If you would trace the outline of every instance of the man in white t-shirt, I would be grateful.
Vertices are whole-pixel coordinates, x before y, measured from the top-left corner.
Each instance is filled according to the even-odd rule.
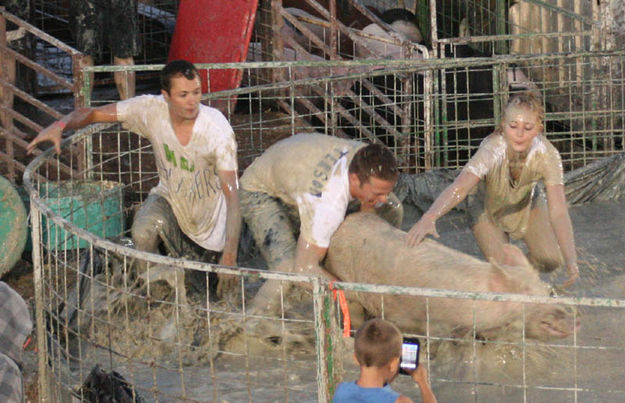
[[[152,191],[133,220],[132,236],[136,249],[158,253],[161,241],[170,253],[183,255],[182,251],[190,244],[207,250],[222,253],[218,263],[235,267],[241,223],[239,208],[236,152],[237,148],[234,133],[229,123],[218,110],[201,104],[201,86],[199,72],[189,61],[177,60],[167,64],[161,72],[161,95],[145,95],[95,108],[81,108],[76,110],[44,129],[28,146],[29,154],[39,142],[52,141],[58,154],[63,129],[78,129],[93,123],[110,122],[121,122],[124,127],[148,139],[152,145],[160,181]],[[217,290],[224,291],[221,283]]]
[[[334,278],[319,265],[326,253],[332,236],[355,202],[360,210],[375,211],[396,226],[400,227],[404,212],[401,203],[391,192],[399,175],[394,156],[388,148],[378,144],[370,144],[314,133],[296,135],[280,141],[271,146],[246,169],[241,179],[241,213],[270,270],[277,271],[310,274]],[[261,288],[252,302],[252,311],[269,314],[276,311],[279,294],[278,284],[268,281]]]

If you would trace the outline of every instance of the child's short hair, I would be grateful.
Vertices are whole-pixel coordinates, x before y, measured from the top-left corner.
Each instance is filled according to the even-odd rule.
[[[372,367],[370,366],[381,367],[388,364],[392,359],[400,357],[402,345],[402,335],[397,326],[390,322],[382,319],[371,319],[363,324],[356,333],[354,346],[356,358],[361,366]]]

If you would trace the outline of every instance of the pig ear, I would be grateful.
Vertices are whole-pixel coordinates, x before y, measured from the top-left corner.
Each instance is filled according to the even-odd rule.
[[[490,258],[489,260],[491,267],[490,275],[488,280],[489,284],[489,291],[494,292],[500,292],[502,293],[511,291],[510,283],[511,279],[505,268],[500,265],[494,259]]]

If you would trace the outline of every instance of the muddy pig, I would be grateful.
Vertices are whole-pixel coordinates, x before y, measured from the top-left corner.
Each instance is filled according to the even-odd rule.
[[[407,247],[404,241],[406,233],[393,227],[377,216],[369,213],[357,213],[348,216],[338,229],[331,240],[325,264],[327,269],[343,281],[454,290],[473,292],[488,292],[511,293],[545,296],[549,294],[549,286],[540,280],[537,271],[532,268],[520,249],[512,245],[507,246],[514,266],[505,266],[485,261],[445,246],[428,238],[416,247]],[[474,323],[476,336],[489,339],[516,338],[521,337],[523,315],[525,315],[525,337],[544,340],[567,337],[579,328],[579,320],[572,309],[558,305],[475,300],[451,298],[429,298],[413,296],[384,295],[383,302],[379,294],[359,292],[345,293],[348,299],[361,305],[370,315],[381,316],[383,308],[385,318],[394,322],[405,332],[426,333],[426,314],[429,318],[431,335],[459,337],[472,334]],[[513,328],[515,335],[509,334]]]

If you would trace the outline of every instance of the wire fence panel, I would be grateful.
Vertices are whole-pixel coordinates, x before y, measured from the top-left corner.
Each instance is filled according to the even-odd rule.
[[[65,140],[62,149],[80,148],[84,153],[62,153],[62,161],[48,150],[31,162],[23,179],[31,197],[38,332],[42,397],[66,402],[68,394],[86,398],[95,364],[106,371],[117,371],[132,385],[130,394],[154,401],[258,400],[327,401],[338,381],[354,377],[349,340],[338,337],[341,310],[333,304],[329,283],[314,278],[249,269],[217,267],[209,256],[165,246],[164,257],[134,250],[128,229],[135,213],[157,178],[150,144],[117,125],[94,125]],[[398,157],[403,172],[415,172],[436,167],[459,167],[481,140],[474,130],[490,131],[498,122],[501,107],[513,91],[507,82],[508,68],[518,57],[492,59],[334,62],[267,62],[197,66],[201,69],[240,69],[245,82],[240,89],[206,95],[204,102],[218,104],[231,121],[237,137],[241,170],[275,141],[299,132],[310,131],[387,143]],[[404,330],[424,339],[424,366],[432,360],[431,377],[444,400],[514,399],[567,401],[599,398],[618,402],[625,393],[605,372],[619,373],[623,355],[622,337],[597,338],[592,329],[583,333],[586,311],[618,329],[624,303],[619,299],[534,297],[504,294],[470,293],[365,284],[336,283],[333,287],[368,295],[371,313],[397,320],[396,297],[418,300],[427,313],[420,326]],[[551,81],[532,81],[547,105],[547,133],[561,151],[567,169],[622,151],[622,52],[546,56],[524,59],[541,65],[542,73],[551,67],[565,69]],[[440,331],[428,314],[442,300],[451,298],[470,309],[477,325],[481,316],[479,301],[520,306],[517,326],[507,328],[510,338],[485,337],[474,324],[461,334]],[[576,322],[582,309],[582,334],[575,326],[569,336],[558,341],[538,341],[529,336],[535,323],[523,319],[538,306],[572,307],[564,321]],[[281,305],[276,315],[249,314],[249,303],[263,281],[268,279],[280,282]],[[226,298],[216,298],[215,273],[233,274],[238,280],[237,291]],[[485,75],[492,80],[491,88],[472,93],[471,74]],[[251,248],[247,259],[238,260],[243,267],[259,267],[259,257]],[[258,78],[270,74],[286,77],[283,82],[260,85]],[[605,360],[604,372],[590,373],[597,356]],[[311,69],[325,69],[322,77],[310,78],[303,74]],[[474,105],[489,108],[487,117],[476,118]],[[136,66],[131,69],[159,70],[162,66]],[[558,371],[549,371],[549,362],[560,362]],[[406,391],[407,382],[400,380],[396,387]],[[63,164],[77,169],[64,173]],[[93,67],[105,72],[112,67]],[[532,68],[524,72],[533,79]]]

